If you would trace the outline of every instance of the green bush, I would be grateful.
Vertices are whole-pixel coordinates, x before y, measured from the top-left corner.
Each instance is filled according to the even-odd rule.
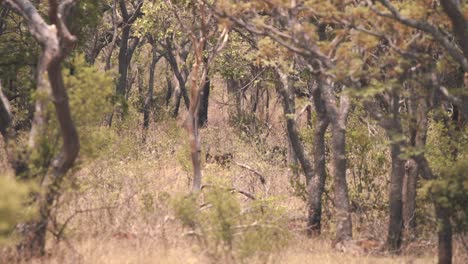
[[[176,218],[180,220],[184,226],[191,230],[187,233],[195,236],[200,244],[201,249],[215,262],[225,261],[243,261],[251,257],[266,258],[275,250],[288,244],[289,233],[285,226],[284,210],[275,204],[275,199],[263,200],[255,200],[244,205],[240,203],[239,199],[234,195],[235,191],[227,184],[221,180],[213,180],[199,193],[175,198],[172,202]]]

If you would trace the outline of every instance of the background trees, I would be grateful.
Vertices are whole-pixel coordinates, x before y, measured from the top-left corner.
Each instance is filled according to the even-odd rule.
[[[426,231],[437,228],[439,263],[451,263],[454,237],[464,238],[466,230],[466,131],[467,105],[467,1],[446,0],[434,1],[242,1],[234,0],[212,1],[197,0],[189,1],[81,1],[72,7],[73,1],[32,2],[20,0],[3,0],[0,9],[0,130],[3,138],[1,167],[10,178],[32,181],[44,191],[31,189],[31,201],[23,202],[24,207],[39,207],[39,215],[32,220],[25,214],[31,235],[24,235],[22,247],[34,255],[45,254],[47,228],[59,241],[70,219],[60,225],[61,206],[95,178],[78,180],[76,175],[89,174],[95,164],[105,164],[96,179],[120,166],[112,162],[119,159],[130,168],[133,162],[156,160],[161,164],[154,177],[162,181],[186,175],[194,195],[174,201],[175,215],[196,238],[200,246],[213,247],[209,257],[215,260],[241,258],[240,242],[258,236],[285,238],[285,214],[307,215],[302,227],[309,236],[331,238],[334,249],[352,252],[366,250],[362,236],[377,231],[381,249],[393,253],[406,253],[411,243],[436,238]],[[158,197],[156,203],[147,186],[160,190],[165,186],[140,182],[134,193],[148,211],[163,206],[169,199]],[[300,209],[273,210],[268,200],[277,195],[291,199],[301,198]],[[99,182],[99,186],[118,189],[117,196],[124,192],[128,176],[112,182]],[[257,213],[279,218],[258,223],[249,216]],[[226,193],[238,193],[246,199],[241,204],[226,197]],[[212,176],[228,177],[232,182],[218,183]],[[20,201],[26,191],[16,182]],[[202,218],[210,216],[213,227],[202,223]],[[9,216],[17,205],[5,209]],[[188,134],[180,133],[179,127],[186,127]],[[170,163],[171,172],[160,169]],[[13,228],[7,217],[8,233]],[[251,215],[248,208],[259,208]],[[162,229],[168,220],[157,224]],[[387,236],[382,239],[383,225]],[[219,227],[223,232],[210,232]],[[79,141],[82,151],[78,158]]]

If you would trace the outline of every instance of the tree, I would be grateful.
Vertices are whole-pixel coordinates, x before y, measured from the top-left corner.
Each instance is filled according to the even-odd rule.
[[[221,33],[215,38],[216,42],[212,47],[208,47],[210,38],[211,40],[219,30],[215,23],[213,15],[209,11],[207,5],[203,2],[197,2],[191,3],[192,14],[191,25],[185,25],[186,21],[182,19],[171,1],[167,1],[168,6],[171,8],[181,27],[190,38],[194,55],[194,63],[192,67],[191,76],[190,104],[185,122],[185,126],[189,135],[191,157],[194,174],[192,187],[192,191],[196,192],[200,190],[202,177],[200,156],[201,148],[199,132],[199,116],[200,102],[203,95],[204,88],[207,82],[208,74],[208,70],[215,57],[224,47],[228,40],[228,30],[225,26]],[[200,15],[198,20],[196,14]]]
[[[28,224],[25,231],[24,240],[19,247],[31,256],[44,254],[45,240],[50,208],[60,193],[60,186],[64,176],[73,165],[79,151],[79,140],[75,126],[72,120],[66,91],[64,85],[61,69],[61,64],[71,50],[76,39],[69,31],[63,19],[68,15],[74,1],[68,0],[59,3],[53,0],[49,1],[49,18],[52,25],[48,25],[40,15],[35,7],[28,0],[7,0],[3,2],[17,12],[27,21],[29,30],[38,43],[42,46],[42,52],[37,71],[38,92],[42,92],[45,97],[48,93],[48,87],[50,83],[51,93],[61,131],[61,136],[63,140],[62,149],[52,162],[50,170],[42,184],[45,192],[39,199],[40,216],[38,220]],[[44,128],[45,110],[45,99],[38,99],[36,103],[36,109],[33,126],[31,130],[30,143],[31,150],[35,148]],[[45,78],[47,72],[49,84]]]

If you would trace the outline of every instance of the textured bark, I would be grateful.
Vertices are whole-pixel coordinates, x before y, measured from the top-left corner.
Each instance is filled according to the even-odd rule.
[[[330,122],[327,116],[324,102],[323,101],[318,86],[312,90],[313,101],[316,113],[317,113],[317,117],[314,134],[314,170],[315,174],[308,187],[308,217],[307,232],[309,236],[314,235],[319,235],[321,231],[322,201],[322,196],[325,188],[326,172],[326,159],[325,134]]]
[[[340,103],[338,107],[333,90],[333,88],[328,83],[325,76],[320,76],[320,85],[319,85],[326,109],[327,114],[331,124],[332,140],[332,162],[334,181],[334,194],[336,230],[335,238],[333,243],[334,245],[346,243],[348,241],[352,239],[352,226],[350,206],[348,192],[348,188],[346,178],[346,131],[347,119],[350,108],[350,102],[348,97],[344,93],[340,97]]]

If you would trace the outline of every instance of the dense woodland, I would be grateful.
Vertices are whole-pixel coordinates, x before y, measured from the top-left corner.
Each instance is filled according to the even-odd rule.
[[[468,263],[468,0],[110,0],[0,0],[0,263],[435,263]]]

